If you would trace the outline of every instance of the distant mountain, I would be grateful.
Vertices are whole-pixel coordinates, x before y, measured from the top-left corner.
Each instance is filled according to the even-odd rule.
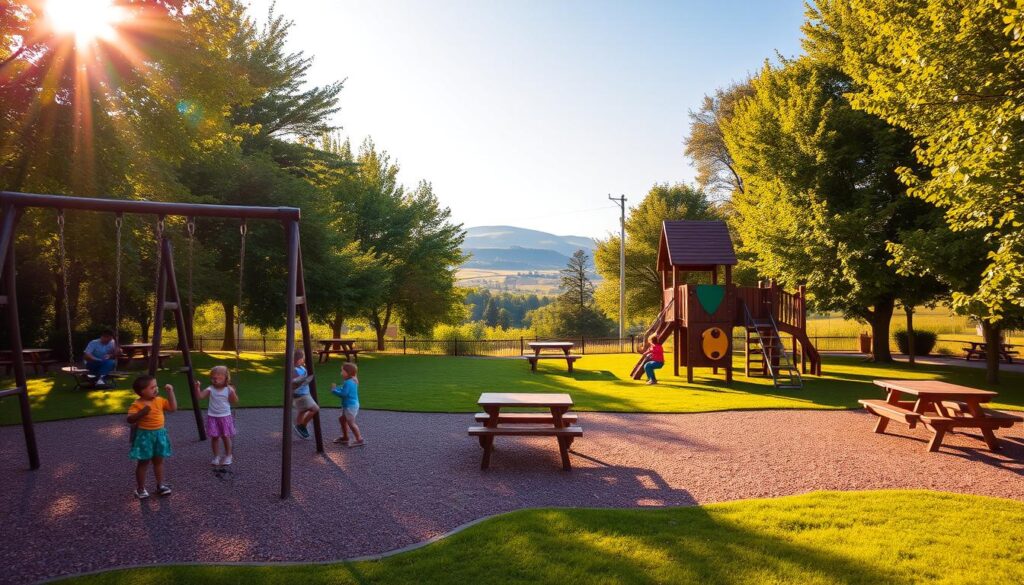
[[[514,247],[505,249],[487,248],[464,249],[464,253],[471,257],[462,265],[466,268],[526,271],[543,270],[559,270],[565,267],[570,257],[553,250]]]
[[[592,238],[577,236],[560,236],[540,231],[508,226],[482,226],[468,228],[462,250],[468,251],[478,249],[510,249],[517,248],[537,250],[548,250],[557,252],[567,258],[580,248],[592,257],[596,242]]]

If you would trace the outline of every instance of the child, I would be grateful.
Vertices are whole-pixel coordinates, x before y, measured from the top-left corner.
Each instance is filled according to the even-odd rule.
[[[236,433],[230,404],[237,404],[238,400],[236,389],[231,385],[230,372],[226,366],[216,366],[210,370],[211,385],[200,391],[200,383],[196,381],[195,386],[199,399],[209,398],[207,416],[205,423],[206,432],[211,439],[211,445],[214,457],[212,461],[213,466],[225,466],[233,464],[232,439]],[[224,456],[218,454],[218,447],[219,439],[223,439],[224,447]]]
[[[293,408],[296,412],[294,430],[302,439],[309,439],[310,433],[306,426],[318,413],[319,407],[310,394],[308,380],[292,392]],[[307,376],[307,371],[305,367],[305,355],[303,350],[295,350],[294,355],[294,379],[299,379]]]
[[[344,363],[341,368],[343,383],[340,389],[336,384],[332,384],[332,393],[342,399],[342,414],[339,418],[342,436],[332,442],[353,447],[366,445],[355,422],[359,409],[357,367],[354,363]],[[355,438],[355,442],[350,442],[348,434],[350,428]]]
[[[163,481],[163,459],[172,455],[171,446],[164,424],[165,420],[164,412],[173,412],[178,408],[173,387],[170,383],[164,386],[168,399],[159,396],[158,384],[155,377],[147,375],[137,377],[133,384],[133,389],[139,398],[129,408],[127,422],[137,427],[129,455],[132,460],[137,460],[136,475],[137,489],[134,495],[141,500],[149,497],[145,484],[146,469],[152,460],[157,487],[157,494],[162,496],[171,495],[171,489]]]
[[[653,385],[657,384],[657,380],[653,371],[664,367],[664,350],[662,344],[658,342],[657,335],[653,334],[648,337],[649,348],[644,354],[648,361],[644,365],[644,369],[648,378],[647,385]]]

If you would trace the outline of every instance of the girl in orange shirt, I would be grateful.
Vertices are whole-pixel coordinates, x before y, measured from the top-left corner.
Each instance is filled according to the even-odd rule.
[[[128,409],[127,423],[136,427],[129,454],[130,458],[137,461],[136,474],[137,488],[135,495],[139,500],[148,498],[149,494],[145,487],[145,477],[148,464],[152,461],[157,487],[157,494],[163,496],[170,495],[171,489],[163,482],[163,459],[172,455],[171,446],[165,426],[164,412],[173,412],[178,408],[173,387],[170,383],[164,386],[168,399],[160,397],[156,377],[145,375],[137,377],[133,384],[133,389],[139,397]]]

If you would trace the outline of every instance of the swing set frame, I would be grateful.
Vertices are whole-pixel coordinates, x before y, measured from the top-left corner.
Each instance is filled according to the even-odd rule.
[[[119,215],[127,213],[156,216],[159,225],[166,216],[184,217],[190,222],[199,217],[270,220],[280,221],[284,227],[287,256],[286,333],[286,363],[284,378],[280,498],[288,498],[291,492],[292,404],[294,357],[296,346],[296,316],[299,320],[308,376],[302,381],[309,384],[312,397],[319,402],[312,362],[307,358],[313,354],[300,244],[300,209],[291,207],[264,207],[140,201],[23,193],[0,191],[0,281],[0,307],[6,306],[15,382],[15,388],[0,389],[0,398],[18,395],[21,419],[31,470],[39,469],[40,461],[30,407],[16,293],[15,240],[18,220],[26,208],[42,208],[112,213]],[[166,231],[160,230],[158,243],[161,260],[158,269],[154,329],[148,367],[150,376],[157,372],[165,311],[173,311],[178,335],[178,346],[183,359],[199,440],[206,440],[195,386],[196,376],[192,364],[189,343],[192,326],[191,311],[185,312],[175,273],[171,241]],[[319,412],[313,419],[317,453],[324,452]]]

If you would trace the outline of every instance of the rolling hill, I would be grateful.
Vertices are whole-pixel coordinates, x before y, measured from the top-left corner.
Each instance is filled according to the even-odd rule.
[[[534,270],[556,270],[564,268],[570,256],[577,250],[582,249],[589,255],[593,255],[595,243],[592,238],[577,236],[560,236],[541,231],[509,226],[482,226],[467,228],[466,237],[461,250],[471,258],[463,265],[467,268],[480,268],[529,271]]]

